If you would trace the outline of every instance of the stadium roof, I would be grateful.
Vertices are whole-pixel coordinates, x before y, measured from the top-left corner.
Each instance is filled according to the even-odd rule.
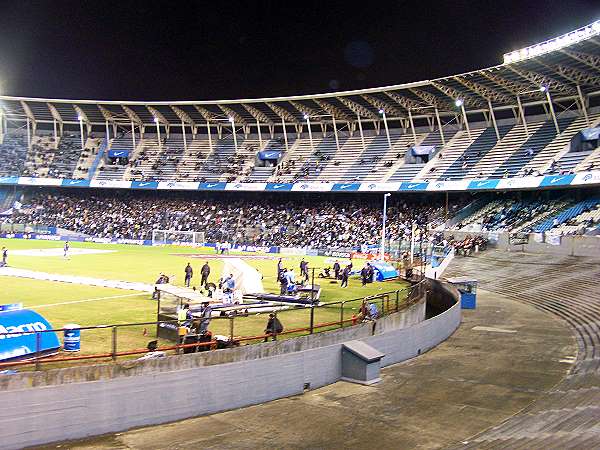
[[[261,125],[302,124],[309,120],[314,123],[378,121],[384,113],[388,121],[398,121],[404,126],[414,118],[455,117],[461,114],[487,113],[490,109],[515,111],[523,105],[545,105],[548,101],[585,103],[587,98],[600,95],[600,20],[589,25],[542,43],[504,55],[504,62],[496,66],[461,74],[430,80],[376,88],[320,94],[286,97],[201,101],[117,101],[52,99],[0,96],[0,113],[7,122],[22,122],[47,123],[101,125],[110,124],[127,126],[131,124],[142,127],[156,124],[197,127],[233,121],[237,124],[251,126]]]

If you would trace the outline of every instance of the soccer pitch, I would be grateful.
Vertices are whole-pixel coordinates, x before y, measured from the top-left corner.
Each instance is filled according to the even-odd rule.
[[[211,270],[209,281],[216,283],[222,275],[223,261],[212,248],[195,248],[170,246],[158,247],[72,242],[70,258],[64,259],[62,251],[64,242],[34,240],[0,239],[0,246],[7,246],[9,252],[8,263],[10,267],[50,273],[153,284],[161,271],[171,277],[171,284],[184,286],[184,266],[190,262],[194,270],[192,285],[198,285],[200,280],[200,267],[208,260]],[[24,307],[38,311],[57,329],[72,322],[81,326],[114,325],[156,321],[157,302],[151,299],[151,294],[129,290],[88,286],[77,284],[0,276],[0,304],[23,302]],[[369,284],[363,287],[357,277],[351,277],[348,289],[340,289],[338,283],[317,278],[315,270],[315,283],[322,285],[321,301],[325,303],[353,299],[406,288],[408,284],[402,281]],[[263,284],[266,292],[279,292],[279,285],[276,279],[277,261],[280,255],[243,252],[240,256],[263,275]],[[156,328],[152,325],[118,328],[118,351],[143,348],[155,336]],[[82,330],[81,355],[111,352],[111,334],[109,329]],[[236,319],[234,334],[238,336],[262,335],[267,319],[267,314]],[[286,330],[308,326],[310,312],[307,308],[282,312],[280,316]],[[341,310],[337,307],[319,308],[315,311],[315,324],[339,320]],[[229,335],[229,325],[227,320],[213,320],[209,329],[216,334]],[[305,256],[311,267],[319,268],[331,266],[331,259],[317,256]],[[302,256],[282,256],[285,266],[299,274],[299,266]],[[360,303],[356,302],[347,308],[347,319]],[[354,264],[362,268],[359,260]],[[261,256],[252,260],[251,255]]]

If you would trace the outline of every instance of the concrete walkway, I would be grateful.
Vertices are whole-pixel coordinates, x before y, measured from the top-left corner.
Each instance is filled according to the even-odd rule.
[[[61,448],[95,448],[175,449],[206,448],[212,449],[283,448],[362,448],[367,449],[442,448],[457,444],[521,411],[564,378],[576,357],[575,341],[563,323],[531,306],[480,290],[477,311],[465,311],[463,324],[451,338],[426,354],[407,362],[384,369],[382,383],[368,387],[342,382],[297,396],[239,410],[65,444]]]

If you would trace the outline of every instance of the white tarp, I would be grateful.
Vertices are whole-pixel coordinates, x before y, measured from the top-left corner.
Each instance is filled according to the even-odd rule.
[[[265,293],[262,281],[262,275],[255,269],[239,258],[224,258],[223,274],[223,278],[225,278],[232,274],[235,281],[235,290],[242,294],[255,293]]]

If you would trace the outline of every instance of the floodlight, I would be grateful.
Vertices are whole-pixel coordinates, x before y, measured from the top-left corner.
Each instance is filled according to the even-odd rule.
[[[154,117],[154,122],[158,124],[159,123],[159,119],[156,117]]]
[[[454,101],[456,107],[460,107],[463,106],[464,102],[462,99],[456,99],[455,102]]]
[[[81,115],[78,115],[78,121],[80,121],[80,123],[83,119]]]
[[[234,118],[232,117],[228,117],[228,119],[230,123],[234,123]]]
[[[382,109],[379,109],[379,114],[383,114],[386,112]]]
[[[547,87],[545,85],[541,85],[543,86],[540,86],[539,90],[541,91],[539,92],[545,92],[547,91]]]
[[[304,112],[303,117],[304,119],[308,120],[309,118],[309,116],[305,113]]]

